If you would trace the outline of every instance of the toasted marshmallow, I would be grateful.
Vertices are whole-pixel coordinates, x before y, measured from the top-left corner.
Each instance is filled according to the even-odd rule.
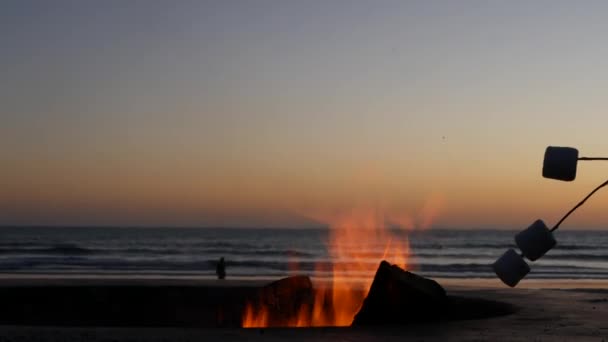
[[[548,146],[545,152],[542,173],[543,177],[565,181],[571,181],[576,178],[578,155],[578,150],[570,147],[556,147]]]
[[[530,272],[530,268],[523,258],[513,249],[509,249],[498,259],[497,259],[493,265],[493,269],[497,276],[507,285],[514,288],[519,282],[522,279]]]

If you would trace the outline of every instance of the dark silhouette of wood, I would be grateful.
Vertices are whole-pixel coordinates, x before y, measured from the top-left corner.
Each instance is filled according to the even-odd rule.
[[[260,289],[256,295],[250,302],[256,311],[263,309],[267,310],[268,316],[268,322],[270,326],[284,326],[295,319],[300,312],[304,308],[306,315],[310,315],[306,310],[312,307],[314,295],[312,282],[308,276],[291,276],[271,283]]]
[[[387,261],[382,261],[378,269],[368,294],[359,312],[355,315],[352,325],[357,326],[370,325],[407,324],[421,322],[437,321],[444,317],[449,303],[445,290],[435,281],[404,270],[395,265],[390,265]]]

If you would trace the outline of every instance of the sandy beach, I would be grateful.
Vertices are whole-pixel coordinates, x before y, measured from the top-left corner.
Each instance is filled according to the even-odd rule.
[[[201,316],[198,320],[188,321],[187,316],[197,315],[195,309],[209,313],[209,307],[231,298],[236,301],[241,296],[260,287],[265,281],[146,279],[97,279],[22,277],[4,277],[0,282],[0,294],[3,304],[0,329],[0,341],[175,341],[244,340],[330,340],[355,341],[400,340],[429,341],[567,341],[577,340],[600,341],[608,339],[608,288],[605,281],[544,281],[524,282],[522,287],[514,289],[506,288],[493,280],[458,280],[438,279],[450,296],[501,302],[512,305],[515,309],[512,314],[495,317],[484,317],[485,313],[480,312],[481,318],[455,320],[417,325],[363,328],[338,327],[318,328],[292,328],[242,329],[234,326],[214,327],[204,322],[210,318]],[[140,320],[138,325],[135,317],[117,317],[124,324],[99,324],[95,322],[78,322],[59,325],[43,321],[44,316],[36,312],[36,306],[41,307],[30,294],[35,292],[45,296],[46,291],[57,291],[68,289],[65,296],[78,296],[77,291],[93,291],[98,294],[99,305],[103,305],[104,291],[120,291],[130,296],[137,292],[155,295],[159,293],[170,293],[169,297],[182,302],[180,310],[190,310],[183,320],[186,326],[178,327],[168,327],[159,322]],[[26,315],[19,321],[15,321],[14,310],[27,310],[28,305],[31,315],[38,315],[40,319],[27,322],[32,318]],[[153,310],[164,302],[160,298],[158,303],[149,300],[148,318],[155,316]],[[53,308],[59,313],[67,311],[71,304]],[[14,296],[18,291],[29,291],[27,297]],[[183,304],[184,297],[195,297],[192,303]],[[130,299],[120,299],[137,303],[142,299],[135,296]],[[166,317],[173,317],[180,312],[169,312]],[[96,308],[88,308],[92,313]]]

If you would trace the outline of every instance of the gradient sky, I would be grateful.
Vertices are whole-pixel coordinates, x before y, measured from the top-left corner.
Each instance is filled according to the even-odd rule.
[[[351,1],[19,1],[0,3],[0,225],[287,226],[313,226],[321,213],[370,206],[397,216],[410,218],[415,225],[464,228],[521,228],[539,217],[551,224],[608,175],[608,162],[580,164],[578,180],[568,183],[541,178],[542,156],[547,145],[575,146],[586,156],[608,155],[608,46],[606,42],[608,3],[601,1]],[[563,226],[601,229],[608,225],[608,193],[599,193]]]

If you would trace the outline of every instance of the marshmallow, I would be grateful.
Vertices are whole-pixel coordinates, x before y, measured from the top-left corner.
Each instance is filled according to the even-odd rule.
[[[530,268],[521,256],[513,249],[510,249],[502,255],[499,259],[497,259],[493,265],[493,269],[497,276],[507,285],[511,287],[515,287],[521,279],[522,279],[530,272]]]
[[[545,152],[542,173],[543,177],[566,181],[573,181],[576,177],[578,154],[578,149],[567,147],[556,147],[548,146]]]
[[[550,231],[542,220],[536,220],[531,226],[517,234],[515,237],[515,241],[525,257],[532,261],[537,260],[556,245],[556,241],[553,236],[552,232]]]

